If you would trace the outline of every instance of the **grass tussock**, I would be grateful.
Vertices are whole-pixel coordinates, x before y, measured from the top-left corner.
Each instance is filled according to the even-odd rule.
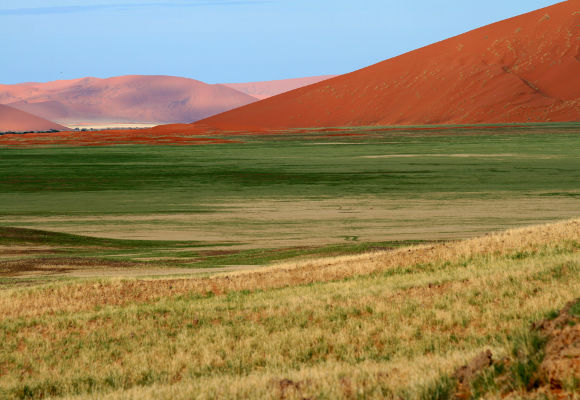
[[[472,398],[501,398],[509,395],[514,396],[532,397],[529,393],[541,385],[539,369],[545,355],[545,346],[548,339],[539,332],[522,329],[521,331],[508,337],[507,345],[508,351],[504,358],[495,360],[492,366],[480,372],[469,384],[469,388],[465,393]]]
[[[233,398],[299,399],[308,398],[372,398],[439,399],[449,397],[452,371],[484,349],[491,349],[495,357],[510,357],[515,346],[523,350],[541,345],[532,338],[516,339],[531,324],[580,295],[580,220],[515,230],[460,242],[421,246],[368,254],[281,264],[266,269],[209,278],[146,280],[107,280],[54,284],[44,287],[12,289],[0,292],[0,398],[190,399]],[[541,360],[529,359],[513,369],[523,383]]]

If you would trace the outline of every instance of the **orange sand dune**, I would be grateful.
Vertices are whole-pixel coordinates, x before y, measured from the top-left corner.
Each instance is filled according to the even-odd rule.
[[[64,124],[96,123],[188,123],[256,101],[253,97],[222,85],[211,85],[192,79],[164,76],[122,76],[106,79],[88,78],[40,83],[30,83],[11,85],[0,85],[0,104],[5,104]]]
[[[68,128],[31,114],[16,109],[5,105],[0,105],[0,132],[23,132],[34,131],[67,130]]]
[[[487,26],[417,50],[354,72],[289,92],[200,121],[203,126],[225,130],[279,129],[298,127],[427,124],[457,124],[562,121],[580,121],[580,0],[570,0],[549,7]]]
[[[222,85],[224,85],[247,94],[261,100],[267,98],[289,91],[335,77],[332,75],[325,75],[323,76],[319,76],[300,78],[278,80],[258,82],[240,83],[228,83]]]

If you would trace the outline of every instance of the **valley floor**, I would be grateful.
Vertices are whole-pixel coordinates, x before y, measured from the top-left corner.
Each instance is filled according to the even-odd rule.
[[[175,241],[196,241],[240,250],[300,247],[412,240],[446,240],[477,236],[491,231],[576,217],[580,208],[579,124],[541,124],[537,125],[487,127],[359,128],[270,133],[223,132],[209,135],[215,142],[199,146],[179,146],[130,142],[120,144],[112,138],[120,135],[103,132],[74,133],[69,143],[61,144],[59,138],[47,134],[40,145],[34,135],[18,135],[14,140],[0,135],[0,226],[28,228],[106,238]],[[86,146],[86,140],[101,140],[98,146]],[[23,146],[12,146],[16,140]]]

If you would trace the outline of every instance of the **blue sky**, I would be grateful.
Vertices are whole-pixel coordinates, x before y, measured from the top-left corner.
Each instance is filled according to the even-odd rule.
[[[158,74],[190,77],[210,83],[243,82],[328,74],[345,73],[484,25],[559,2],[542,0],[490,0],[483,2],[467,0],[263,0],[171,0],[167,1],[103,0],[92,1],[66,0],[0,0],[0,24],[3,35],[0,68],[0,84],[77,78],[86,76],[105,77],[130,74]]]

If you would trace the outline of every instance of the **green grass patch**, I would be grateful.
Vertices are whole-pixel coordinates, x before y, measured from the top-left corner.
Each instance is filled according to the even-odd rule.
[[[142,249],[164,247],[194,247],[207,246],[211,244],[192,241],[162,241],[113,239],[93,237],[33,229],[10,227],[0,227],[0,245],[12,245],[31,244],[68,247],[99,247],[115,249]]]
[[[570,309],[570,314],[577,317],[580,317],[580,301],[577,301]]]
[[[535,135],[521,135],[521,128],[499,128],[481,133],[446,130],[425,133],[417,132],[376,132],[370,135],[333,138],[320,133],[253,136],[244,136],[245,143],[184,147],[146,146],[11,149],[0,147],[0,198],[5,206],[1,212],[5,215],[97,214],[207,212],[200,204],[222,205],[236,199],[291,198],[297,196],[324,198],[340,196],[381,195],[429,196],[433,193],[448,193],[456,198],[471,194],[479,196],[492,192],[520,193],[541,192],[554,196],[569,196],[577,193],[580,176],[575,149],[580,146],[579,127],[540,127]]]

